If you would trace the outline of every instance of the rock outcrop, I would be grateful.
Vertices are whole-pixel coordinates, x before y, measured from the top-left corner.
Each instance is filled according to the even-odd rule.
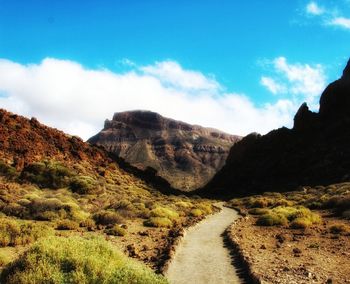
[[[230,135],[214,129],[189,124],[171,119],[165,118],[156,113],[148,111],[132,111],[128,112],[115,113],[112,120],[106,120],[103,130],[93,137],[89,139],[90,143],[104,147],[108,151],[117,155],[136,167],[143,169],[147,167],[153,168],[174,187],[183,190],[191,190],[202,186],[223,166],[231,146],[241,138],[238,136]]]
[[[319,113],[312,113],[304,102],[294,117],[294,125],[292,129],[282,128],[273,131],[263,136],[253,134],[245,137],[231,148],[226,164],[215,176],[201,192],[213,194],[232,195],[251,193],[259,193],[265,191],[280,191],[293,189],[301,185],[312,185],[327,184],[350,180],[350,65],[349,61],[340,79],[330,84],[321,95]]]

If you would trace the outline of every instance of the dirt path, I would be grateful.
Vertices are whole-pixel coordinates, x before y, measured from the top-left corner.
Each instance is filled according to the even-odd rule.
[[[184,283],[202,284],[241,283],[236,271],[232,265],[232,261],[229,252],[224,246],[223,238],[221,235],[225,230],[238,216],[237,212],[231,209],[223,207],[223,209],[218,213],[209,217],[197,225],[189,229],[184,237],[183,241],[179,244],[174,258],[170,264],[168,269],[165,274],[171,284],[186,284]]]

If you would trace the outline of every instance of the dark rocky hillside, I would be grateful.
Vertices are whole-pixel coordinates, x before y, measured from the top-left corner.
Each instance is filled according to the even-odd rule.
[[[108,151],[124,159],[131,164],[141,169],[148,167],[154,168],[160,176],[168,180],[173,187],[184,190],[189,190],[197,188],[207,183],[214,174],[223,166],[231,146],[240,139],[240,137],[224,133],[217,130],[189,124],[163,117],[157,113],[146,111],[133,111],[129,112],[115,113],[113,119],[105,121],[105,125],[103,130],[95,136],[89,139],[90,143],[104,147]]]
[[[225,166],[221,169],[201,192],[220,195],[232,195],[250,193],[259,193],[265,191],[284,191],[302,185],[309,185],[328,184],[350,180],[350,61],[349,61],[340,79],[330,84],[323,93],[320,99],[320,108],[318,113],[311,112],[306,104],[302,104],[294,118],[294,125],[292,129],[282,128],[273,131],[263,136],[256,134],[250,134],[232,147]]]

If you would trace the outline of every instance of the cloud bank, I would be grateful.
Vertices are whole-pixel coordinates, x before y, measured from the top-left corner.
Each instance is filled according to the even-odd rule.
[[[254,131],[264,133],[283,125],[290,125],[293,115],[302,100],[279,99],[274,103],[267,103],[257,107],[248,96],[241,94],[225,92],[223,87],[211,76],[207,76],[198,71],[186,70],[178,63],[174,61],[165,61],[146,66],[133,66],[132,70],[125,73],[117,73],[102,69],[95,70],[86,68],[78,63],[73,61],[46,58],[38,64],[25,65],[4,59],[0,60],[0,107],[29,117],[34,116],[47,125],[61,129],[68,133],[87,139],[98,132],[103,126],[104,119],[112,117],[113,113],[127,110],[144,109],[157,112],[165,116],[191,123],[220,129],[230,133],[244,135]],[[277,58],[275,62],[275,68],[289,80],[293,86],[292,91],[298,93],[305,87],[314,94],[321,88],[313,84],[320,84],[316,79],[319,71],[315,70],[308,66],[289,66],[284,58]],[[264,80],[267,86],[269,81]],[[280,91],[277,86],[276,93]]]

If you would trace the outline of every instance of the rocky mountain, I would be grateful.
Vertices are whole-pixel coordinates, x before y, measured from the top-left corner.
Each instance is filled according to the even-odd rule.
[[[350,180],[350,65],[349,61],[340,79],[330,84],[321,95],[319,112],[315,113],[310,111],[305,103],[301,105],[294,118],[294,125],[292,129],[282,128],[272,131],[264,136],[254,133],[245,137],[231,148],[226,164],[201,192],[213,194],[234,195],[248,193],[257,193],[276,190],[281,191],[295,188],[301,185],[314,185],[327,184]]]
[[[197,188],[206,184],[212,177],[224,164],[231,146],[235,143],[240,140],[240,136],[230,135],[214,129],[193,125],[163,117],[156,113],[148,111],[131,111],[127,112],[115,113],[112,120],[106,120],[103,130],[93,137],[89,139],[90,143],[104,147],[108,151],[115,154],[120,157],[124,158],[127,162],[141,169],[148,167],[154,168],[160,176],[166,179],[173,187],[184,190],[191,190]]]

